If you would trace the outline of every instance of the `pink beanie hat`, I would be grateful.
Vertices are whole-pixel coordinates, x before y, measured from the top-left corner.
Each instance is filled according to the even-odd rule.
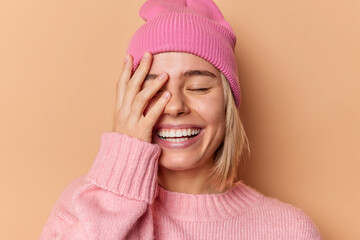
[[[140,15],[146,22],[135,32],[130,41],[127,52],[133,56],[134,60],[133,72],[137,68],[144,53],[148,51],[153,54],[164,52],[184,52],[196,55],[208,61],[222,72],[228,80],[235,100],[236,106],[240,106],[240,88],[238,78],[238,73],[234,51],[236,41],[236,37],[232,29],[216,5],[212,0],[147,0],[140,9]]]

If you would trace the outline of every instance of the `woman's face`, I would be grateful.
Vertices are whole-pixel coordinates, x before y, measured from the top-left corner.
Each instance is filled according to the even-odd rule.
[[[168,80],[159,92],[149,103],[145,112],[150,108],[161,95],[161,92],[165,90],[171,92],[171,97],[164,110],[153,129],[152,142],[161,145],[162,152],[159,161],[159,165],[170,170],[185,170],[199,167],[212,161],[213,156],[215,151],[223,140],[225,132],[225,113],[223,89],[219,70],[205,60],[193,54],[178,52],[168,52],[154,55],[152,64],[144,85],[149,84],[153,81],[155,76],[165,72],[168,74]]]

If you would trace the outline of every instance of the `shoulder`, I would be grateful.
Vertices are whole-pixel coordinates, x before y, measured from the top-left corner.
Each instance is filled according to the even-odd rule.
[[[269,197],[264,195],[253,208],[249,211],[251,215],[257,219],[262,229],[265,229],[265,232],[272,234],[275,237],[282,239],[321,239],[319,231],[317,227],[311,218],[300,208],[287,203],[275,198]],[[254,191],[257,191],[249,186],[246,186]]]

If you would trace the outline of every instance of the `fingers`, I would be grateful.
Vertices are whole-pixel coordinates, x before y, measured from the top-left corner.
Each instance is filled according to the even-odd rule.
[[[133,62],[133,58],[130,54],[126,54],[123,65],[123,69],[118,81],[116,85],[116,100],[115,109],[117,109],[121,106],[125,95],[126,87],[126,86],[129,81],[129,80],[131,77]]]
[[[163,93],[160,99],[158,99],[156,103],[151,107],[144,118],[145,124],[147,127],[152,129],[155,124],[163,112],[165,107],[169,100],[171,96],[170,92],[167,91]]]
[[[151,85],[150,83],[148,87],[146,87],[137,94],[134,100],[134,102],[132,108],[134,114],[136,114],[136,117],[140,118],[143,114],[143,112],[148,103],[153,96],[158,92],[160,88],[164,85],[168,78],[168,75],[165,73],[160,74],[155,80],[152,80]]]
[[[165,92],[159,98],[157,97],[150,101],[168,79],[168,75],[164,73],[159,76],[144,88],[140,91],[146,76],[150,70],[152,59],[152,55],[148,52],[146,52],[135,72],[132,75],[133,59],[129,54],[124,62],[123,69],[116,87],[116,104],[113,125],[113,131],[114,131],[132,136],[151,142],[151,136],[153,127],[163,112],[165,107],[171,96],[169,92]],[[144,109],[148,110],[145,117]],[[146,131],[150,129],[151,131]]]
[[[124,105],[128,107],[132,107],[132,104],[136,95],[137,95],[144,80],[150,68],[152,59],[152,55],[148,52],[145,52],[144,56],[140,62],[139,66],[134,73],[127,85],[125,95],[123,101]]]

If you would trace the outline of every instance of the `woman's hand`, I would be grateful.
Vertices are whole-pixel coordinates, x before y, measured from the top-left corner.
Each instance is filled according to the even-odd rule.
[[[160,115],[162,114],[167,103],[170,98],[170,92],[164,92],[160,98],[155,102],[147,112],[145,117],[143,113],[148,103],[151,99],[163,85],[166,81],[168,77],[166,73],[161,74],[161,75],[145,88],[141,90],[142,84],[150,68],[152,60],[152,55],[146,51],[138,67],[131,78],[131,74],[133,65],[133,60],[131,55],[127,55],[125,59],[122,72],[116,86],[116,99],[113,123],[113,131],[114,131],[134,137],[147,142],[151,142],[153,128]]]

